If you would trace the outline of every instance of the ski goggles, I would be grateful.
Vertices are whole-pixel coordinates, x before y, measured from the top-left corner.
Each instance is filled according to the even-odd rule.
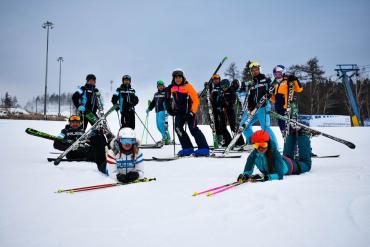
[[[136,141],[134,138],[121,138],[120,141],[120,143],[124,145],[129,144],[133,145],[134,143],[135,145]]]
[[[75,116],[71,116],[69,119],[69,121],[81,121],[81,120],[80,116],[74,115]]]
[[[212,79],[220,79],[220,75],[216,74],[212,76]]]
[[[268,147],[268,143],[266,142],[263,142],[259,143],[254,143],[253,145],[254,149],[266,149]]]

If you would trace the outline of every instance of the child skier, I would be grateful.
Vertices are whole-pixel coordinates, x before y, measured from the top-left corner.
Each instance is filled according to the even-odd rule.
[[[247,159],[243,173],[238,176],[238,181],[263,181],[283,179],[283,175],[297,175],[311,170],[311,147],[310,138],[301,129],[296,136],[296,133],[289,134],[284,145],[283,157],[279,152],[274,142],[271,140],[268,132],[263,130],[257,130],[251,138],[254,149]],[[299,159],[293,159],[294,155],[294,148],[298,141],[299,155]],[[261,173],[253,175],[254,166],[257,166]]]
[[[155,108],[156,116],[156,125],[162,136],[162,138],[161,145],[165,144],[166,145],[170,144],[170,139],[171,139],[170,135],[168,131],[168,127],[167,114],[165,102],[165,86],[163,81],[159,80],[158,82],[157,80],[157,88],[159,90],[155,93],[153,98],[149,105],[148,109],[146,111],[147,115],[153,108]]]
[[[135,129],[135,109],[134,107],[138,104],[139,100],[135,93],[135,91],[131,86],[131,76],[125,74],[122,78],[122,83],[120,87],[116,89],[116,91],[112,97],[112,98],[111,102],[115,105],[118,101],[121,115],[121,127],[129,127],[133,129]]]
[[[72,100],[74,105],[78,111],[83,120],[83,127],[85,131],[89,121],[88,114],[93,114],[95,118],[98,118],[97,110],[101,113],[103,112],[103,105],[100,97],[100,93],[96,86],[96,76],[92,74],[86,75],[86,83],[84,86],[80,86],[76,92],[72,96]],[[94,124],[91,121],[90,124]]]
[[[248,107],[249,112],[245,111],[243,114],[242,120],[239,128],[242,128],[245,123],[250,112],[253,111],[260,100],[269,90],[271,86],[271,80],[264,75],[260,73],[260,65],[256,62],[252,62],[249,64],[249,68],[253,77],[253,85],[250,86],[249,94],[247,99]],[[267,100],[262,107],[258,110],[256,114],[248,125],[244,132],[247,144],[251,144],[251,139],[250,139],[253,134],[252,125],[258,120],[260,124],[262,129],[267,131],[272,141],[277,145],[277,140],[274,133],[270,127],[270,114],[271,106],[269,100]]]
[[[197,125],[197,120],[196,115],[199,105],[199,99],[197,93],[191,84],[186,79],[184,73],[181,69],[176,69],[172,74],[172,81],[170,86],[166,90],[166,104],[167,110],[170,115],[175,116],[175,129],[181,144],[182,148],[178,153],[179,156],[188,156],[193,154],[196,156],[205,156],[209,155],[209,147],[203,134]],[[184,128],[185,123],[188,123],[189,129],[199,148],[195,151],[190,139]],[[171,94],[173,101],[173,106],[171,106]]]
[[[143,166],[143,155],[139,149],[139,141],[136,137],[133,129],[126,127],[120,130],[118,134],[117,138],[113,139],[110,144],[110,149],[106,154],[104,146],[102,141],[98,135],[92,142],[95,147],[100,146],[97,150],[97,156],[95,160],[97,164],[99,171],[123,183],[129,183],[143,177],[144,173]]]

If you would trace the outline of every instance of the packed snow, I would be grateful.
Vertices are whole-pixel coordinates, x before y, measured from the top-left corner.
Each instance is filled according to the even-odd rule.
[[[243,185],[211,197],[202,196],[192,197],[194,192],[234,181],[243,169],[247,154],[238,159],[186,158],[169,162],[145,162],[145,176],[158,178],[153,182],[129,185],[72,194],[58,194],[53,192],[60,189],[114,182],[109,178],[99,173],[95,164],[84,162],[62,163],[58,166],[47,162],[46,157],[55,157],[51,141],[28,135],[23,131],[28,127],[57,135],[66,123],[62,122],[0,120],[1,151],[0,190],[2,197],[0,204],[0,246],[52,247],[57,246],[154,246],[169,247],[210,246],[214,247],[229,246],[344,246],[370,246],[370,160],[369,147],[370,131],[366,128],[318,128],[328,133],[354,142],[357,146],[355,150],[323,137],[316,137],[312,139],[313,152],[320,155],[340,154],[340,158],[314,159],[311,172],[297,176],[287,176],[284,180]],[[169,156],[173,155],[173,146],[167,146],[161,149],[143,150],[145,158]],[[109,119],[113,132],[117,131],[117,117],[114,113]],[[160,138],[154,126],[155,121],[151,121],[149,127],[155,138]],[[201,126],[210,142],[212,136],[209,126]],[[137,134],[141,139],[142,131],[141,123],[136,121]],[[282,146],[282,139],[278,129],[274,127],[276,133]]]

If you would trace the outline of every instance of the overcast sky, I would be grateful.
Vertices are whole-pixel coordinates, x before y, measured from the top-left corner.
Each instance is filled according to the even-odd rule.
[[[240,71],[248,59],[260,61],[265,73],[270,73],[274,65],[279,64],[291,65],[304,63],[316,55],[329,76],[334,73],[335,65],[339,63],[356,63],[360,65],[370,65],[370,1],[319,0],[301,1],[297,0],[287,1],[246,1],[189,0],[183,1],[122,1],[66,0],[62,1],[0,0],[0,97],[7,91],[23,104],[34,96],[44,94],[46,43],[46,30],[40,26],[48,20],[55,24],[55,28],[50,31],[48,93],[57,92],[59,69],[57,58],[61,55],[65,60],[62,66],[62,91],[73,92],[78,85],[84,85],[86,73],[94,73],[97,77],[97,87],[110,97],[110,81],[113,80],[115,89],[119,85],[122,75],[131,74],[133,85],[140,97],[146,101],[156,89],[155,82],[160,79],[169,82],[172,70],[179,67],[183,69],[189,81],[194,84],[197,90],[201,90],[204,81],[208,81],[210,75],[223,57],[228,55],[229,59],[223,68],[235,61]]]

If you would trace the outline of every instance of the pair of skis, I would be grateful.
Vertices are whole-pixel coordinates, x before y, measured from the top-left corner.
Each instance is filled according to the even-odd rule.
[[[69,141],[54,135],[53,135],[40,131],[31,128],[27,128],[25,131],[27,134],[39,137],[50,140],[56,141],[67,144],[71,144],[72,142]]]
[[[58,189],[54,192],[57,193],[70,193],[70,194],[78,192],[88,191],[106,188],[108,188],[125,185],[139,183],[154,181],[156,181],[156,178],[142,178],[144,179],[139,179],[133,182],[127,183],[122,183],[120,182],[103,184],[95,185],[91,186],[79,187],[67,189]]]

